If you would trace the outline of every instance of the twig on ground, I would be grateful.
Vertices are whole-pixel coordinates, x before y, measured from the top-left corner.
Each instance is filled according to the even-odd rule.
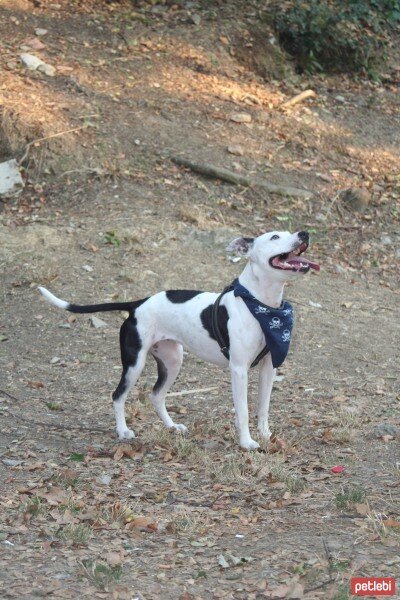
[[[324,537],[323,542],[324,548],[328,563],[328,579],[320,584],[314,586],[309,588],[304,589],[304,593],[308,593],[315,590],[322,588],[329,584],[334,583],[335,579],[333,572],[332,557],[330,553],[329,548]]]
[[[214,386],[205,388],[190,389],[184,390],[177,392],[167,393],[167,398],[173,397],[177,397],[187,395],[198,393],[207,392],[219,389],[219,386]]]
[[[296,95],[289,100],[280,105],[281,110],[282,109],[286,109],[291,107],[298,103],[299,103],[309,98],[313,98],[317,97],[317,95],[315,91],[310,89],[308,89]]]
[[[275,193],[284,196],[300,197],[306,199],[311,198],[314,194],[310,191],[272,183],[253,179],[250,177],[236,173],[225,168],[217,167],[207,163],[198,163],[182,157],[170,157],[177,165],[189,168],[193,171],[209,177],[220,179],[237,185],[241,185],[247,187],[261,188],[271,193]]]
[[[19,167],[25,161],[29,154],[30,149],[34,144],[40,143],[49,139],[76,132],[83,129],[85,129],[89,126],[86,124],[79,127],[63,131],[56,133],[34,140],[30,142],[26,145],[24,154],[18,163]]]
[[[75,173],[85,173],[94,174],[100,177],[100,176],[105,174],[103,170],[99,168],[93,167],[94,168],[88,167],[84,167],[80,169],[74,169],[62,172],[59,176],[60,177]]]

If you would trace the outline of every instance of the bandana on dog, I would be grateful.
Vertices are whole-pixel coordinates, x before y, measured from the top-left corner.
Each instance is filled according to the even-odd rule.
[[[250,312],[260,325],[265,337],[267,347],[271,354],[272,363],[274,368],[279,367],[284,361],[287,355],[289,348],[294,320],[293,308],[289,302],[283,301],[279,308],[273,308],[266,305],[255,298],[245,287],[240,284],[238,280],[234,280],[233,285],[234,295],[242,298]]]

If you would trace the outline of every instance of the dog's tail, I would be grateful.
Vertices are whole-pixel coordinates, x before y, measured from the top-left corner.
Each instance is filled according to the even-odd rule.
[[[126,311],[131,312],[143,303],[147,298],[136,301],[128,302],[118,302],[89,305],[80,305],[72,304],[64,300],[58,298],[45,288],[40,286],[38,288],[40,292],[49,302],[58,307],[73,313],[90,313],[106,311]]]

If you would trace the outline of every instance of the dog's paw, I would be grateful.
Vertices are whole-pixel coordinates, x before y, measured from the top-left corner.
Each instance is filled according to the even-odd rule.
[[[256,441],[250,438],[251,439],[245,440],[240,442],[240,445],[243,449],[248,450],[255,450],[259,448],[260,446]]]
[[[188,429],[185,425],[181,424],[174,424],[171,428],[172,431],[175,431],[183,435],[187,435],[188,433]]]
[[[120,432],[118,432],[118,436],[120,440],[134,439],[135,435],[132,429],[126,429]]]
[[[270,440],[272,433],[269,428],[268,426],[264,427],[260,427],[258,428],[258,432],[260,436],[264,440],[268,442]]]

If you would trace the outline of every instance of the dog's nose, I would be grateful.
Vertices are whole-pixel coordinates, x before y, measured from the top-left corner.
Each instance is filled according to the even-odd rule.
[[[298,231],[298,236],[301,241],[308,243],[309,239],[309,233],[306,231],[300,231],[299,233]]]

